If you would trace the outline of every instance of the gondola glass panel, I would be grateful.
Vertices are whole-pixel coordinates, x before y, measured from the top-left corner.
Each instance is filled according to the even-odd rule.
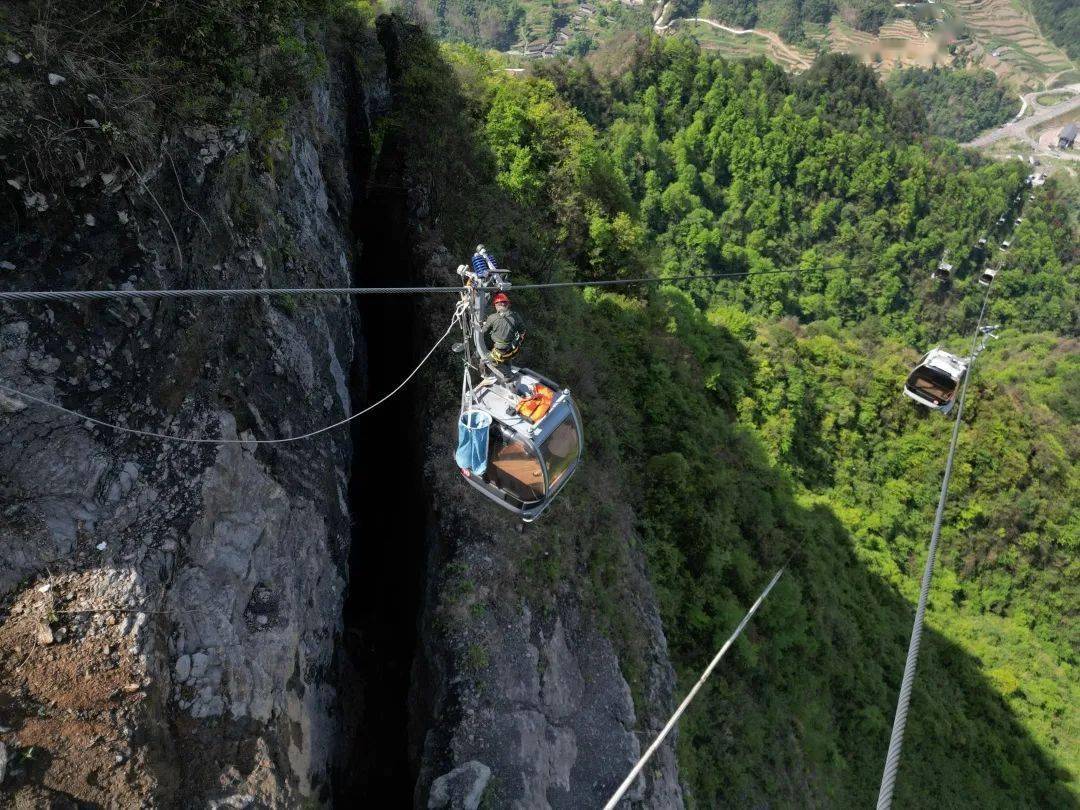
[[[491,449],[488,468],[485,478],[493,484],[523,503],[538,501],[544,497],[545,489],[543,470],[533,448],[521,440],[503,436],[501,431],[497,430],[491,433]]]
[[[541,447],[541,452],[547,467],[549,482],[549,489],[555,487],[561,478],[577,459],[580,453],[580,439],[574,418],[568,416],[561,425],[552,432]]]

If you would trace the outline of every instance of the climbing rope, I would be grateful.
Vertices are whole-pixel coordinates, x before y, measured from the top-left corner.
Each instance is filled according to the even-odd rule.
[[[233,439],[175,436],[113,424],[69,409],[55,403],[15,389],[0,383],[0,390],[22,399],[63,413],[105,428],[146,438],[192,444],[241,444],[245,445],[258,444],[282,444],[304,440],[345,425],[376,408],[398,393],[423,367],[438,347],[450,334],[462,316],[462,308],[459,304],[449,327],[435,343],[419,363],[398,386],[380,399],[362,410],[334,423],[298,436],[274,439]]]
[[[717,653],[654,741],[637,762],[609,800],[604,806],[604,810],[613,810],[655,752],[660,746],[728,650],[743,630],[785,571],[786,565],[779,569],[742,619],[731,635]]]
[[[957,445],[968,383],[972,375],[977,355],[976,346],[982,328],[992,285],[988,285],[972,341],[969,357],[969,362],[960,391],[947,459],[939,496],[928,554],[924,569],[914,622],[904,669],[895,717],[878,797],[877,810],[890,810],[899,765],[911,695],[914,682],[926,607]]]

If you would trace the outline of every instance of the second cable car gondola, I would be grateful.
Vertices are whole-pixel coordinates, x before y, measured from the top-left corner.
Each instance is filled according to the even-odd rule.
[[[998,268],[990,267],[986,267],[978,279],[978,284],[985,286],[989,286],[992,282],[998,272]]]
[[[931,274],[931,278],[940,281],[945,281],[950,278],[953,270],[953,265],[945,261],[945,257],[943,256],[936,268]]]
[[[461,304],[463,341],[454,348],[464,353],[465,365],[459,426],[459,443],[455,459],[467,483],[490,499],[529,523],[539,517],[574,473],[580,461],[583,449],[583,434],[580,415],[568,389],[560,389],[556,383],[529,369],[493,364],[481,330],[493,292],[509,288],[505,270],[500,270],[480,245],[469,266],[461,266],[458,271],[466,285]]]
[[[943,413],[948,413],[953,406],[957,392],[967,371],[968,361],[939,348],[935,348],[926,354],[908,376],[903,389],[905,395],[920,404]]]

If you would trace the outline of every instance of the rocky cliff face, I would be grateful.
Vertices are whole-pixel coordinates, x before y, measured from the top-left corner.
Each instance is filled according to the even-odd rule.
[[[221,436],[240,444],[185,444],[118,433],[9,396],[0,403],[0,487],[0,594],[4,594],[0,700],[5,744],[13,757],[6,788],[63,793],[104,805],[214,803],[246,796],[273,807],[291,805],[325,785],[341,731],[337,716],[335,647],[339,639],[351,533],[347,494],[352,442],[344,430],[291,444],[257,445],[252,439],[285,438],[336,420],[353,411],[349,376],[358,364],[356,314],[348,300],[250,301],[20,305],[4,307],[0,329],[0,378],[7,385],[109,422],[181,436]],[[348,286],[355,251],[350,226],[356,178],[367,170],[363,127],[370,88],[359,86],[345,57],[331,53],[331,68],[289,116],[287,144],[260,166],[251,159],[244,130],[203,127],[170,134],[153,164],[82,178],[53,196],[7,186],[7,203],[17,211],[0,229],[0,257],[15,267],[5,271],[4,285],[21,288]]]
[[[255,440],[288,438],[336,421],[394,385],[449,318],[436,304],[250,299],[5,306],[0,313],[0,379],[4,384],[107,422],[179,436],[221,437],[234,443],[189,444],[121,433],[3,394],[0,404],[0,789],[28,806],[68,798],[110,806],[282,807],[360,797],[425,807],[578,807],[602,804],[666,717],[674,681],[648,580],[633,555],[621,571],[636,599],[625,607],[641,640],[637,693],[579,582],[564,582],[545,595],[520,585],[523,549],[543,554],[543,526],[518,534],[513,521],[466,491],[449,464],[454,416],[430,387],[413,389],[380,422],[288,444],[257,444]],[[340,286],[352,283],[452,282],[455,264],[429,226],[435,215],[391,130],[375,157],[371,124],[403,94],[401,24],[391,23],[380,33],[390,70],[367,64],[361,81],[351,58],[328,47],[328,71],[288,116],[286,136],[267,159],[255,160],[245,130],[202,127],[170,133],[153,162],[78,177],[55,195],[8,182],[0,238],[5,286],[21,288]],[[636,807],[681,807],[675,757],[667,746],[631,796]],[[440,358],[435,373],[457,380],[450,358]],[[28,76],[48,83],[44,64]]]
[[[431,714],[420,747],[420,774],[416,787],[416,806],[432,808],[569,808],[602,806],[666,720],[675,680],[651,589],[641,569],[633,566],[618,573],[633,580],[637,601],[621,606],[630,616],[642,643],[643,693],[633,696],[614,645],[601,629],[599,618],[582,606],[588,599],[573,583],[556,584],[551,593],[539,597],[520,588],[523,547],[543,547],[545,536],[541,524],[521,532],[494,507],[461,499],[460,483],[433,471],[436,489],[447,488],[442,504],[457,504],[437,511],[438,535],[444,545],[432,553],[451,555],[435,568],[439,584],[429,590],[421,651],[414,669],[414,701]],[[643,778],[628,794],[625,806],[676,808],[683,804],[673,749],[669,743],[656,754]],[[450,448],[440,447],[436,463]]]

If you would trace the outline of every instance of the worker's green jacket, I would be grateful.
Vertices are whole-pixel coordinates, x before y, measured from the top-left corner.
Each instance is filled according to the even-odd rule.
[[[482,333],[486,338],[489,334],[495,348],[504,350],[516,346],[524,335],[525,331],[525,324],[521,316],[511,309],[501,313],[497,311],[488,316],[482,326]]]

